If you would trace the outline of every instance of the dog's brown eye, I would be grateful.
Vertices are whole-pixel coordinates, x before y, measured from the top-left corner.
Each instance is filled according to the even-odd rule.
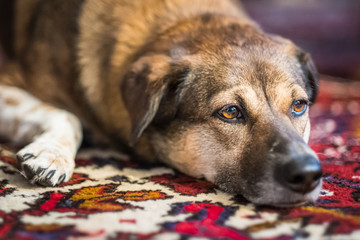
[[[223,118],[228,119],[234,119],[242,116],[241,115],[241,114],[239,110],[236,106],[230,106],[225,108],[221,110],[220,111],[219,113]]]
[[[298,101],[297,100],[294,104],[294,109],[293,107],[294,111],[298,112],[302,112],[300,111],[304,110],[305,106],[305,103]]]
[[[221,108],[221,109],[214,112],[213,116],[216,117],[221,120],[228,123],[243,123],[243,125],[246,121],[246,115],[244,115],[244,113],[246,114],[246,112],[244,108],[241,108],[237,105],[227,105]]]
[[[292,107],[292,114],[296,117],[298,117],[302,115],[306,112],[307,106],[308,105],[306,101],[304,100],[297,100],[293,102]]]

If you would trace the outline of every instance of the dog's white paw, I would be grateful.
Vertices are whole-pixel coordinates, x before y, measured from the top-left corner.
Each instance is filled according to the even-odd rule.
[[[71,150],[55,141],[47,139],[38,139],[38,140],[26,146],[17,153],[18,165],[22,174],[26,178],[33,184],[37,183],[46,186],[55,186],[69,180],[72,174],[74,167],[74,155]]]

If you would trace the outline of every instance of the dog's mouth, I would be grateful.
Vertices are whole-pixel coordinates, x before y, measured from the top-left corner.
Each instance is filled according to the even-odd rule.
[[[272,208],[289,208],[298,207],[311,204],[314,202],[310,200],[297,200],[299,201],[286,202],[268,203],[259,204],[257,205],[261,207]],[[249,201],[241,195],[237,195],[238,201],[245,204],[245,203],[249,203]]]
[[[251,199],[251,197],[246,199],[248,199],[255,204],[259,206],[265,207],[278,208],[290,208],[304,206],[311,206],[315,203],[319,196],[322,188],[322,179],[315,189],[308,193],[304,194],[297,193],[285,188],[278,186],[271,189],[271,185],[267,185],[266,192],[263,187],[260,192],[262,193],[260,197]]]
[[[308,200],[302,200],[300,201],[290,202],[286,202],[274,203],[270,205],[271,207],[280,208],[287,208],[298,207],[309,204],[312,202]]]

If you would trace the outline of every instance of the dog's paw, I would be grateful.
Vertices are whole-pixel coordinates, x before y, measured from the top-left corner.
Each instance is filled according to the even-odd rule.
[[[65,147],[58,144],[50,143],[39,142],[35,142],[28,145],[22,149],[17,153],[18,166],[23,176],[29,180],[33,184],[37,183],[44,186],[55,186],[69,180],[72,174],[74,167],[74,157],[69,150]]]

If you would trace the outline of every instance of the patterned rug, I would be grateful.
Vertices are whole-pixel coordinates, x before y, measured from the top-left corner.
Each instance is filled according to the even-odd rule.
[[[239,197],[224,193],[208,182],[187,176],[162,165],[146,165],[134,161],[128,156],[110,151],[95,149],[84,149],[78,154],[76,170],[71,181],[55,188],[44,188],[31,185],[18,173],[13,153],[2,145],[0,159],[0,239],[165,239],[278,239],[360,239],[360,84],[335,82],[323,77],[318,103],[312,109],[312,131],[311,146],[318,153],[324,168],[324,183],[320,198],[314,205],[285,209],[257,207]]]

